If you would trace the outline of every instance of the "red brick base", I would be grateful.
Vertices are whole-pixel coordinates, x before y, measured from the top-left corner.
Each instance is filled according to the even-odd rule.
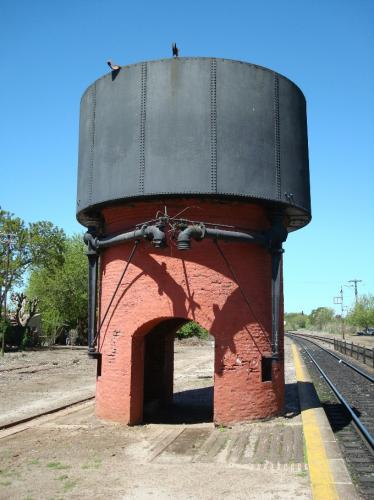
[[[280,361],[272,364],[271,380],[263,381],[263,358],[271,355],[271,269],[269,253],[261,247],[244,243],[220,242],[226,261],[212,239],[193,243],[190,251],[178,251],[173,241],[169,241],[166,249],[155,249],[150,242],[143,242],[139,245],[102,327],[99,341],[102,354],[101,373],[97,380],[97,413],[99,417],[129,424],[141,423],[143,419],[143,403],[156,397],[165,401],[171,400],[173,388],[173,336],[176,329],[186,320],[194,320],[207,329],[215,339],[214,412],[214,421],[218,424],[228,424],[273,416],[282,411],[284,392],[283,355],[281,351]],[[174,215],[187,206],[193,206],[182,215],[189,219],[231,225],[241,229],[266,229],[269,225],[264,207],[242,203],[229,203],[195,200],[168,200],[167,205],[169,215]],[[100,313],[103,317],[133,246],[131,242],[106,249],[101,255]],[[106,232],[111,233],[130,229],[134,225],[154,218],[158,210],[163,211],[165,202],[142,203],[104,210]],[[283,312],[279,320],[281,338],[283,341]],[[241,287],[234,281],[233,271]]]

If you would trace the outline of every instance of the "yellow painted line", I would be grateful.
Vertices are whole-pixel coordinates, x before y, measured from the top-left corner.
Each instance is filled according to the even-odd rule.
[[[304,435],[306,445],[309,471],[312,489],[313,500],[331,500],[339,499],[332,474],[324,445],[318,423],[315,410],[313,409],[301,410]],[[300,355],[294,343],[292,349],[296,372],[296,377],[298,382],[308,382],[309,380],[306,376],[302,365]]]

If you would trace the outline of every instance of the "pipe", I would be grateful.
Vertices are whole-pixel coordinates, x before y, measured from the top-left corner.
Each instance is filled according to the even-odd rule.
[[[109,236],[102,238],[96,238],[96,244],[98,249],[109,247],[115,245],[129,241],[139,239],[144,237],[144,229],[143,227],[140,229],[138,229],[124,233],[114,236]]]
[[[204,238],[205,234],[205,229],[204,225],[190,225],[183,230],[179,232],[177,240],[177,248],[180,250],[189,250],[191,247],[191,238],[196,239],[194,240],[199,241]]]
[[[160,226],[156,225],[150,225],[152,226],[147,226],[145,230],[145,236],[146,238],[151,240],[155,248],[161,248],[165,246],[165,242],[166,238],[165,234],[162,230]]]
[[[266,243],[266,238],[264,234],[256,232],[247,233],[235,231],[223,230],[215,228],[206,228],[206,237],[219,240],[220,239],[228,241],[235,241],[251,243],[255,243],[263,245],[267,244]]]
[[[177,248],[180,250],[188,250],[191,246],[191,240],[192,238],[198,241],[202,240],[204,238],[208,238],[218,240],[235,241],[260,244],[264,245],[268,242],[265,234],[256,232],[248,233],[218,229],[219,228],[207,228],[202,224],[198,225],[192,225],[179,232],[177,243]]]
[[[272,319],[272,338],[271,342],[272,354],[272,359],[275,361],[279,360],[280,348],[279,323],[280,316],[281,274],[281,269],[282,255],[284,251],[282,247],[283,242],[287,239],[288,233],[286,228],[283,223],[284,215],[282,212],[273,212],[271,216],[271,227],[267,233],[268,244],[268,248],[271,255],[271,271],[272,279],[271,283]]]
[[[166,238],[165,234],[159,226],[155,225],[148,226],[144,224],[141,228],[114,236],[109,236],[102,238],[95,237],[89,232],[85,233],[84,238],[85,244],[90,244],[93,248],[98,249],[109,247],[115,245],[129,241],[144,238],[152,241],[153,245],[157,248],[164,247]]]
[[[91,357],[97,357],[97,352],[94,345],[95,341],[97,316],[96,317],[97,303],[97,287],[98,265],[98,255],[97,250],[91,241],[95,241],[93,234],[95,229],[89,229],[84,238],[87,245],[87,250],[86,254],[88,258],[88,264],[89,268],[88,273],[88,355]]]
[[[280,247],[271,249],[271,257],[272,275],[271,290],[272,312],[272,338],[271,342],[272,354],[272,360],[278,360],[279,358],[280,347],[279,328],[280,304],[280,273],[283,250],[281,246]]]

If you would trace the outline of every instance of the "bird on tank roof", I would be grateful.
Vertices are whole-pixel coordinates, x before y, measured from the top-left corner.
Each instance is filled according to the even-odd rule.
[[[109,59],[108,61],[107,59],[107,64],[113,72],[114,71],[119,71],[121,68],[121,66],[115,64]]]
[[[179,55],[179,49],[176,44],[175,41],[172,45],[172,53],[173,57],[178,57]]]

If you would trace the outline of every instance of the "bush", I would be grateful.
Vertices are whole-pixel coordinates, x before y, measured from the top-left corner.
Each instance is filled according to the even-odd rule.
[[[176,331],[176,336],[179,340],[193,337],[197,337],[204,340],[208,339],[209,335],[208,331],[202,327],[198,324],[192,321],[186,323]]]
[[[20,347],[22,342],[22,338],[24,333],[24,327],[16,326],[11,325],[11,323],[3,318],[0,318],[0,344],[5,333],[5,347]]]
[[[21,349],[23,349],[31,347],[35,347],[40,346],[40,340],[39,335],[37,330],[31,330],[30,328],[26,328],[23,334],[23,335],[21,343]]]
[[[0,317],[0,345],[5,334],[5,343],[7,343],[8,338],[11,327],[10,322],[6,319],[2,317]]]
[[[348,323],[354,326],[365,330],[370,327],[374,327],[374,296],[370,295],[362,295],[355,305],[351,310],[347,318]]]
[[[310,322],[313,326],[315,329],[320,330],[324,329],[325,326],[329,323],[333,321],[334,317],[334,313],[333,309],[325,307],[319,307],[319,308],[312,310],[310,316]]]
[[[307,327],[309,323],[309,317],[303,313],[286,313],[285,316],[285,324],[286,330],[297,330],[301,328],[307,328]]]

